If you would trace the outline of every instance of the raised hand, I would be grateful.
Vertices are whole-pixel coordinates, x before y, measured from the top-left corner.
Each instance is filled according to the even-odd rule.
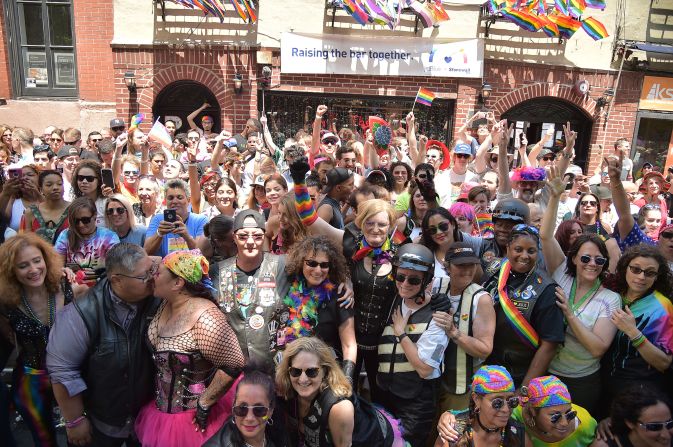
[[[324,115],[327,111],[328,110],[327,106],[323,105],[319,105],[316,110],[316,118],[318,119],[322,119]]]
[[[558,197],[564,192],[566,187],[566,183],[563,178],[559,171],[558,167],[554,166],[550,166],[547,172],[547,180],[549,187],[550,192],[553,196]]]
[[[305,182],[306,175],[310,170],[310,166],[306,157],[301,157],[296,160],[289,166],[290,172],[293,182],[297,184]]]

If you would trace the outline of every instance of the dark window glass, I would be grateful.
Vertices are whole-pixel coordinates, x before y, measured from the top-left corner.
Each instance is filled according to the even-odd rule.
[[[73,46],[72,31],[70,9],[70,5],[49,5],[50,35],[51,33],[51,44],[61,46]]]
[[[41,4],[23,4],[25,25],[26,45],[44,45],[45,42],[43,28],[44,23]]]

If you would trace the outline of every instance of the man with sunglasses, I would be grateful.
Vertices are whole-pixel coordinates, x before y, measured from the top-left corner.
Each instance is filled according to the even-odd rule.
[[[460,193],[460,186],[464,183],[477,181],[478,176],[467,168],[472,158],[472,149],[469,144],[459,143],[454,148],[452,156],[452,164],[451,168],[440,173],[435,179],[435,186],[440,195],[440,202],[442,206],[448,209],[453,202],[454,204]]]
[[[88,150],[98,155],[98,143],[102,141],[103,137],[101,133],[97,131],[93,131],[88,134],[87,139],[86,145]]]
[[[111,135],[114,141],[121,135],[125,132],[126,127],[124,121],[119,118],[115,118],[110,121],[110,127],[109,125]]]
[[[152,357],[145,339],[147,328],[161,301],[153,296],[153,278],[161,259],[150,257],[137,245],[120,242],[108,251],[106,257],[107,277],[103,278],[82,297],[65,307],[51,329],[46,361],[55,397],[59,405],[70,445],[87,446],[139,446],[134,434],[135,418],[140,408],[154,397],[154,379]]]

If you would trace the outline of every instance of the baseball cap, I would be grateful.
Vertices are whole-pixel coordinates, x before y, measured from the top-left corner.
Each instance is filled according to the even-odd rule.
[[[264,229],[266,221],[262,214],[256,211],[251,209],[247,209],[242,211],[235,216],[234,221],[233,228],[233,232],[246,228],[257,228]]]
[[[70,156],[80,156],[80,150],[77,148],[71,145],[65,145],[63,146],[62,146],[57,155],[58,159],[61,159],[66,158]]]
[[[264,186],[265,181],[265,177],[261,174],[257,176],[253,182],[252,185],[255,185]]]
[[[594,186],[596,187],[591,188],[592,192],[596,195],[599,200],[611,200],[612,198],[612,194],[610,188],[605,186],[600,185]]]
[[[331,132],[325,132],[321,137],[321,142],[325,142],[329,140],[334,140],[335,144],[340,145],[340,138]]]
[[[540,160],[544,157],[550,154],[553,154],[553,151],[547,148],[542,148],[535,159]]]
[[[335,167],[326,173],[326,185],[323,190],[323,193],[329,193],[332,189],[334,187],[346,181],[353,176],[353,172],[347,169],[339,167]]]
[[[653,167],[652,163],[648,162],[644,162],[646,163],[643,163],[642,168],[653,168]]]
[[[110,123],[109,127],[111,128],[120,127],[125,127],[125,124],[123,120],[119,118],[115,118],[111,120]]]
[[[475,253],[471,245],[466,242],[454,242],[449,247],[445,259],[449,263],[455,265],[474,264],[478,264],[481,262]]]
[[[472,150],[470,145],[463,143],[458,143],[454,148],[454,153],[457,154],[461,154],[472,155]]]
[[[99,157],[93,152],[91,151],[83,151],[80,155],[80,159],[83,160],[89,160],[100,161]]]

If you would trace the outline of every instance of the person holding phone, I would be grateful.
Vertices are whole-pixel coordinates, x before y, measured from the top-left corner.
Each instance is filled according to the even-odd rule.
[[[207,222],[207,216],[191,213],[188,209],[190,198],[190,192],[186,183],[179,179],[175,179],[165,182],[164,193],[167,207],[162,214],[153,215],[147,231],[144,247],[148,254],[152,255],[165,256],[169,253],[180,250],[192,250],[196,248],[196,238],[203,235],[203,228]]]
[[[0,211],[4,219],[9,223],[8,227],[15,232],[19,230],[20,224],[25,211],[27,209],[42,202],[43,198],[38,186],[38,173],[37,168],[33,165],[28,165],[21,167],[17,167],[9,169],[7,179],[0,193]]]

